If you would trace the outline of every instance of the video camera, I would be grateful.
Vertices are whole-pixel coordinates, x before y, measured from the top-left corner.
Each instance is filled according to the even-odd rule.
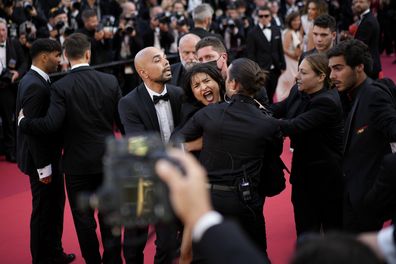
[[[165,148],[159,136],[152,134],[119,139],[108,139],[106,153],[104,159],[104,182],[96,194],[90,195],[85,194],[79,197],[79,201],[80,209],[85,210],[90,208],[97,209],[105,216],[106,223],[112,226],[122,226],[130,227],[139,226],[161,222],[169,222],[174,216],[168,196],[168,190],[166,184],[156,175],[154,167],[157,160],[162,159],[166,159],[178,165],[168,157],[165,151]]]

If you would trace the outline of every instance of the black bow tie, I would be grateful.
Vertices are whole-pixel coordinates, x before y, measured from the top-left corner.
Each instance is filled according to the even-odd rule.
[[[5,47],[5,43],[0,43],[0,48],[4,48]]]
[[[169,99],[169,95],[167,92],[166,94],[159,96],[154,95],[153,97],[153,101],[155,105],[156,104],[161,100],[163,100],[168,101]]]
[[[267,29],[271,29],[271,26],[265,26],[264,25],[263,30]]]

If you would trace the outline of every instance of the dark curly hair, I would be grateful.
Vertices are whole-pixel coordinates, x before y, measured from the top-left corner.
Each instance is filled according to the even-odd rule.
[[[346,64],[352,68],[354,68],[360,64],[364,64],[364,72],[369,76],[372,70],[373,62],[372,56],[369,50],[368,46],[359,40],[352,39],[350,40],[346,40],[341,42],[337,45],[329,50],[327,53],[329,59],[333,57],[342,56],[346,59],[345,60]]]

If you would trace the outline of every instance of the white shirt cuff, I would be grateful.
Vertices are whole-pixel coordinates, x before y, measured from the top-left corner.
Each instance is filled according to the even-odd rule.
[[[46,178],[47,177],[51,175],[52,173],[52,168],[50,163],[49,165],[48,165],[43,168],[37,169],[38,174],[40,179]]]
[[[19,127],[21,120],[25,117],[23,116],[22,116],[18,118],[18,123],[17,123]]]
[[[211,227],[215,225],[220,224],[223,220],[223,218],[218,212],[214,211],[210,211],[205,214],[199,218],[197,222],[193,228],[192,234],[192,238],[194,242],[196,242],[200,241],[204,233]]]
[[[379,231],[377,238],[377,242],[380,249],[385,259],[388,264],[395,264],[396,262],[396,253],[394,240],[393,238],[394,226],[390,226],[388,227],[383,229]]]

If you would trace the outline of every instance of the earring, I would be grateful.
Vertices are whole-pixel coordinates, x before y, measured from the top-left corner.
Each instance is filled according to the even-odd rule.
[[[226,92],[223,97],[224,101],[229,104],[230,103],[231,103],[230,99],[227,95]]]

